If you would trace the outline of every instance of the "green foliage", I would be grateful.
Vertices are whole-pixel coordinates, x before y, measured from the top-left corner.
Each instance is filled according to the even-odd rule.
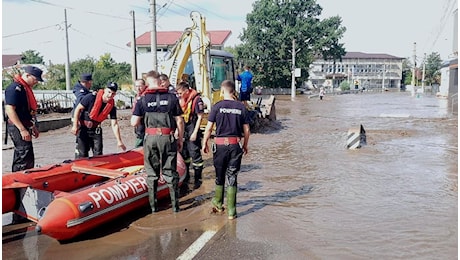
[[[428,86],[436,83],[440,84],[442,60],[439,53],[433,52],[427,56],[425,63],[425,85]],[[403,78],[405,85],[410,85],[412,80],[412,71],[414,67],[409,58],[406,58],[403,62],[402,66]],[[423,71],[423,62],[421,67],[417,68]],[[416,85],[421,85],[421,83],[418,79]]]
[[[434,52],[429,55],[428,54],[427,60],[425,66],[425,85],[431,85],[435,83],[440,84],[441,74],[440,70],[442,65],[442,60],[439,53],[435,52]]]
[[[350,85],[348,81],[343,81],[340,83],[340,87],[341,91],[345,91],[350,90]]]
[[[80,80],[81,73],[93,73],[93,90],[104,88],[108,82],[115,82],[120,86],[123,84],[131,83],[131,65],[125,62],[117,63],[111,58],[110,54],[106,53],[97,60],[89,56],[85,58],[75,61],[70,64],[71,88]],[[66,85],[65,64],[53,64],[47,67],[46,83],[38,84],[34,89],[62,90],[66,90]],[[28,57],[27,63],[36,64],[42,62],[36,62],[39,60],[32,60],[30,57],[38,57],[42,59],[38,52],[30,50],[23,53],[23,57]],[[4,70],[2,83],[4,90],[12,81],[12,75],[5,75],[7,74]]]
[[[27,64],[44,64],[43,57],[44,56],[40,56],[38,51],[31,50],[27,50],[21,54],[22,56],[22,63]]]
[[[66,88],[65,70],[65,66],[62,64],[53,64],[48,67],[47,76],[47,80],[46,84],[41,86],[41,87],[45,87],[45,89],[52,90],[57,90],[55,89],[61,90],[65,90]]]
[[[296,67],[302,69],[302,76],[295,80],[302,81],[307,80],[309,66],[318,55],[328,59],[340,59],[346,52],[339,40],[344,36],[345,28],[341,26],[341,18],[336,16],[322,20],[319,19],[322,9],[314,0],[293,0],[289,1],[271,0],[258,0],[253,5],[253,11],[247,15],[246,20],[248,25],[240,37],[243,43],[235,48],[235,55],[240,69],[245,65],[249,65],[253,68],[254,76],[254,84],[270,87],[290,87],[291,83],[292,59],[292,44],[295,39],[296,51]]]
[[[403,60],[402,67],[402,72],[403,84],[406,85],[411,85],[412,77],[412,70],[413,66],[409,58],[407,58]]]
[[[120,109],[125,108],[125,103],[124,101],[119,99],[118,101],[117,99],[116,106],[119,110]]]

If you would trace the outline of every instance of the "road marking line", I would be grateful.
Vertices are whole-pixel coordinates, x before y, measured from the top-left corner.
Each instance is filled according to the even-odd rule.
[[[177,260],[181,260],[192,259],[204,246],[217,232],[217,231],[208,230],[203,233],[195,242],[191,244],[192,245],[180,255],[177,259]]]

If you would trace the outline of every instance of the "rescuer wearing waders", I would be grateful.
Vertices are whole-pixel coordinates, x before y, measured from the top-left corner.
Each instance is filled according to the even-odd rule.
[[[201,98],[199,93],[195,90],[190,88],[188,82],[180,82],[176,87],[176,92],[179,97],[179,101],[183,112],[183,116],[185,124],[184,133],[185,140],[182,154],[186,167],[186,177],[185,182],[188,182],[190,175],[190,165],[191,163],[194,170],[194,189],[198,189],[201,185],[202,181],[202,174],[204,161],[202,157],[201,150],[202,134],[200,127],[204,112],[204,103]]]
[[[15,75],[12,83],[5,89],[5,110],[7,117],[7,131],[14,145],[14,151],[12,167],[13,172],[29,169],[34,167],[35,161],[33,146],[32,141],[32,136],[38,139],[39,133],[36,123],[37,103],[32,89],[38,82],[42,82],[42,70],[33,66],[26,66],[22,75]]]
[[[213,159],[216,174],[215,187],[215,193],[214,197],[211,201],[214,212],[223,212],[223,202],[225,179],[228,181],[227,192],[227,209],[228,219],[233,219],[237,217],[236,208],[237,180],[237,176],[240,169],[243,154],[247,154],[250,131],[247,111],[243,103],[234,100],[235,88],[234,82],[226,80],[221,83],[221,94],[224,99],[218,102],[212,107],[208,117],[208,121],[204,135],[202,151],[207,154],[210,151],[207,143],[211,136],[212,128],[216,125],[214,144],[212,145]],[[241,139],[243,137],[242,146]]]
[[[150,206],[153,213],[158,211],[157,204],[157,193],[158,183],[161,173],[169,188],[172,211],[175,213],[180,211],[179,206],[179,175],[177,171],[177,152],[181,152],[183,143],[184,125],[182,115],[182,111],[178,99],[175,94],[169,93],[167,88],[160,87],[160,74],[155,71],[150,71],[146,75],[147,88],[140,100],[136,103],[131,120],[131,126],[138,126],[143,119],[145,124],[144,155],[144,164],[147,175],[147,181]],[[175,139],[174,134],[177,127],[178,133],[178,140]]]
[[[77,146],[75,152],[75,158],[89,157],[89,152],[92,148],[93,155],[103,155],[103,135],[101,125],[101,123],[110,116],[112,130],[117,141],[117,146],[125,152],[126,148],[121,138],[120,130],[117,118],[117,110],[114,101],[114,97],[118,89],[118,85],[113,82],[109,82],[105,89],[101,89],[85,96],[82,99],[75,109],[73,119],[73,125],[71,130],[72,134],[77,135]]]

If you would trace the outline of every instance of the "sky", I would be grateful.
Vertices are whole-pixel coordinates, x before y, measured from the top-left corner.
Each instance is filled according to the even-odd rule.
[[[64,64],[66,59],[66,46],[64,24],[66,10],[68,24],[69,54],[71,62],[88,57],[98,58],[105,53],[109,53],[116,62],[131,62],[132,51],[126,44],[132,40],[133,21],[130,13],[131,9],[135,12],[137,37],[153,28],[152,20],[149,14],[149,0],[77,0],[2,0],[2,54],[20,54],[27,50],[35,50],[48,62]],[[347,51],[355,51],[369,53],[383,53],[413,60],[414,41],[417,61],[420,65],[424,53],[438,52],[444,61],[452,57],[454,32],[453,12],[458,8],[458,0],[349,0],[345,1],[335,0],[316,0],[323,9],[320,19],[338,15],[342,18],[342,23],[347,29],[341,41]],[[253,0],[216,1],[212,0],[156,0],[157,12],[157,31],[182,31],[193,24],[189,17],[190,11],[197,11],[206,17],[206,30],[231,30],[232,34],[225,46],[233,46],[241,42],[238,38],[246,24],[246,15],[252,11]]]

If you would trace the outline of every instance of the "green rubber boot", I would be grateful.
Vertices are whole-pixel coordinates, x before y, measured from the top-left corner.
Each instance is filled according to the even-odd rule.
[[[213,208],[214,211],[218,212],[222,212],[223,210],[222,203],[223,205],[224,187],[223,185],[216,185],[215,188],[215,194],[212,200],[211,201]]]
[[[237,217],[236,208],[236,199],[237,187],[235,186],[230,186],[228,187],[227,188],[227,201],[228,215],[228,219],[234,219]]]

